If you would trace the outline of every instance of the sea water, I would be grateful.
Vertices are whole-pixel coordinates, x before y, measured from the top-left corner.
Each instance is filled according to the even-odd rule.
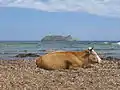
[[[99,54],[108,56],[119,57],[120,59],[120,41],[48,41],[44,42],[36,41],[0,41],[0,58],[13,57],[18,54],[23,53],[36,53],[40,55],[42,55],[46,53],[47,51],[52,50],[57,50],[74,51],[79,51],[84,50],[89,48],[87,47],[94,47],[94,48]]]

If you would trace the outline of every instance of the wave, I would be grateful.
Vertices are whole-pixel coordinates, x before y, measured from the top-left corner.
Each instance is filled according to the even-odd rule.
[[[118,45],[120,45],[120,42],[117,42]]]
[[[109,42],[104,42],[104,44],[109,44]]]

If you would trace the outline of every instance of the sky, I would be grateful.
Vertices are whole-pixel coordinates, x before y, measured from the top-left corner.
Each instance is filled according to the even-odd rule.
[[[0,40],[8,40],[6,41],[13,40],[41,40],[44,36],[49,35],[62,35],[66,36],[71,34],[73,38],[76,38],[80,40],[119,40],[120,42],[120,0],[0,0]]]

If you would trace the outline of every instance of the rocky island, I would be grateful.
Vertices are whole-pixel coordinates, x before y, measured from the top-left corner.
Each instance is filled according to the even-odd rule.
[[[47,36],[46,36],[40,40],[43,42],[44,41],[75,41],[77,40],[73,39],[71,35],[66,36],[58,35],[49,35]]]

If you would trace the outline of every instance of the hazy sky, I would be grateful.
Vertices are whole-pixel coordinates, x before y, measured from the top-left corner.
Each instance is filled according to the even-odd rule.
[[[81,40],[120,40],[120,0],[0,0],[0,40],[39,40],[46,35],[51,34],[56,35],[71,35],[75,38],[79,38]]]

